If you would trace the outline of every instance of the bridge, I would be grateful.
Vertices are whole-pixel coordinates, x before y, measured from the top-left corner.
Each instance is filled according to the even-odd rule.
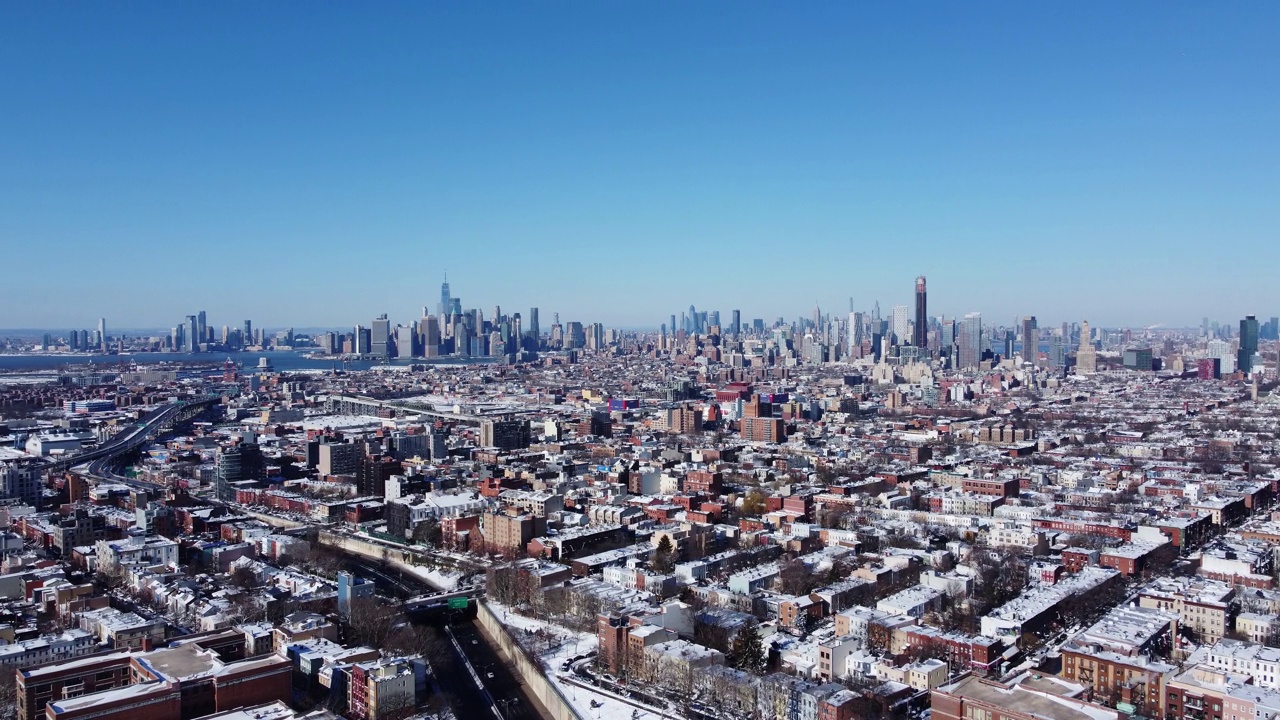
[[[134,451],[151,442],[158,434],[171,429],[177,424],[193,418],[211,405],[221,400],[221,396],[207,396],[196,400],[180,401],[166,404],[151,411],[139,422],[118,433],[106,442],[92,450],[58,459],[48,466],[48,472],[53,473],[63,472],[73,467],[87,466],[86,475],[101,480],[126,484],[150,490],[162,490],[162,485],[122,477],[111,472],[111,466],[116,458]]]
[[[391,411],[393,417],[402,418],[409,416],[429,417],[477,425],[484,420],[501,420],[524,412],[506,411],[483,414],[456,413],[437,410],[428,404],[399,401],[386,401],[363,396],[343,395],[326,395],[325,400],[326,412],[339,414],[380,416],[381,412]]]

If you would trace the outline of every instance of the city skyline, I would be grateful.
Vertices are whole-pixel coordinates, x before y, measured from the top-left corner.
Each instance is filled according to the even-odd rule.
[[[665,296],[764,317],[801,315],[811,303],[911,304],[901,278],[928,275],[936,307],[956,316],[1086,318],[1103,325],[1191,325],[1201,317],[1269,316],[1268,269],[1274,265],[1280,143],[1272,132],[1280,103],[1264,89],[1280,68],[1268,31],[1280,9],[1262,4],[1227,13],[1192,6],[1136,5],[1096,19],[1085,11],[997,5],[945,8],[926,14],[891,6],[819,6],[802,15],[750,4],[722,14],[713,7],[481,8],[388,7],[379,15],[332,7],[297,15],[285,8],[7,7],[0,12],[0,58],[19,69],[0,80],[11,110],[0,118],[0,238],[11,271],[0,289],[0,327],[72,327],[104,315],[162,328],[172,324],[169,302],[276,325],[329,325],[433,303],[433,285],[446,267],[503,305],[592,309],[596,320],[619,326],[650,325],[669,311]],[[1230,285],[1231,295],[1200,291]]]

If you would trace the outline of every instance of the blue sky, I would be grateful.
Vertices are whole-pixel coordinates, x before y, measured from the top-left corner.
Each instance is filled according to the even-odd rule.
[[[927,274],[933,315],[979,311],[998,324],[1024,313],[1103,324],[1185,324],[1280,313],[1275,284],[1280,168],[1280,4],[1064,3],[383,3],[5,3],[0,11],[0,327],[90,327],[101,314],[115,327],[166,327],[203,308],[216,326],[248,317],[263,325],[336,326],[365,322],[380,311],[405,321],[436,302],[443,271],[466,306],[541,307],[544,317],[651,326],[690,304],[757,317],[809,315],[815,301],[830,309],[910,304],[913,276]]]

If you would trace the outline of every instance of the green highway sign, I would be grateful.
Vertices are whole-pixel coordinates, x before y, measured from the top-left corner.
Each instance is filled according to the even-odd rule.
[[[454,609],[465,610],[468,608],[469,602],[468,598],[464,597],[458,597],[448,599],[448,609]]]

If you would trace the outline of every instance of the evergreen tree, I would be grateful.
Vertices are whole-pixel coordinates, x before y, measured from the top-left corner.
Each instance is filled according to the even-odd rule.
[[[763,644],[756,625],[751,624],[739,631],[735,637],[727,659],[730,666],[743,671],[754,673],[762,673],[765,667],[766,659]]]
[[[670,535],[664,535],[659,542],[653,561],[654,570],[663,574],[669,574],[673,570],[675,549],[670,539]]]

